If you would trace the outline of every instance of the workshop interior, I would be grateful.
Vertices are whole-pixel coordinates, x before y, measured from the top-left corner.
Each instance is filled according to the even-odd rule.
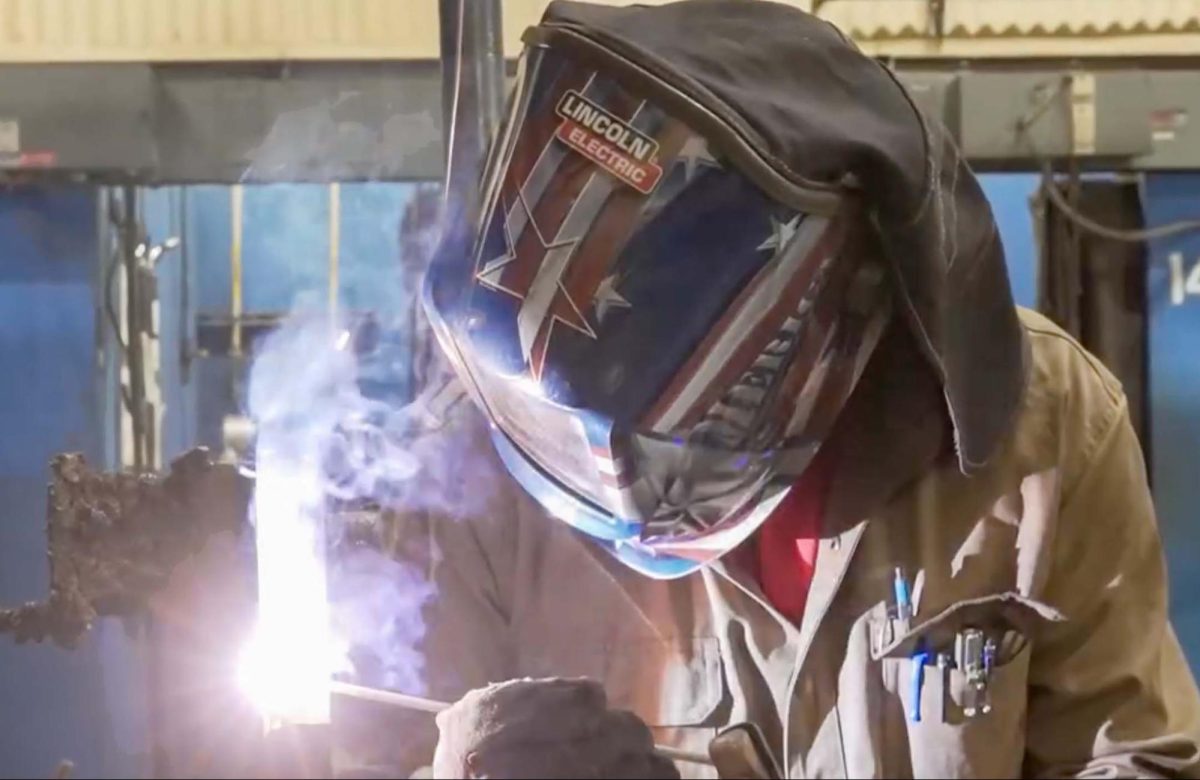
[[[238,777],[271,775],[281,720],[313,728],[288,745],[305,756],[307,777],[335,775],[339,756],[318,727],[338,716],[338,696],[438,711],[400,654],[375,645],[406,640],[357,619],[370,674],[329,687],[330,659],[320,655],[349,560],[366,547],[386,561],[393,515],[375,490],[420,453],[397,452],[385,467],[349,462],[362,452],[389,453],[392,440],[370,441],[348,453],[341,481],[296,480],[320,465],[300,429],[323,426],[370,439],[377,415],[406,427],[423,421],[396,410],[426,409],[443,362],[420,302],[421,281],[440,232],[478,196],[479,173],[517,77],[522,34],[545,10],[538,0],[0,0],[0,421],[0,777]],[[1168,563],[1171,619],[1194,671],[1200,671],[1200,471],[1200,2],[1137,0],[786,0],[832,23],[895,74],[925,115],[940,122],[978,175],[997,222],[1015,302],[1043,313],[1095,354],[1122,383],[1144,454]],[[392,575],[365,613],[381,624],[402,621],[430,595],[416,574]],[[250,523],[254,492],[295,514],[322,514],[302,533]]]

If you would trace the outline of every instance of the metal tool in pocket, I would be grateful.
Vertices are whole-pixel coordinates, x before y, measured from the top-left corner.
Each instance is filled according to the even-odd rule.
[[[962,707],[965,716],[971,718],[990,713],[992,709],[989,686],[992,673],[996,663],[996,644],[979,629],[967,628],[957,633],[955,643],[955,663],[966,678],[966,688],[964,692]]]
[[[949,723],[948,702],[950,695],[951,672],[954,663],[950,654],[945,652],[939,652],[936,658],[940,688],[939,713],[940,723]]]

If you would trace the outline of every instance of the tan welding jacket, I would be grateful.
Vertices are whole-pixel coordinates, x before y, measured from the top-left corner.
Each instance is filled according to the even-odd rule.
[[[604,682],[615,705],[632,709],[653,726],[660,742],[703,751],[715,730],[744,720],[758,723],[793,777],[1113,777],[1195,775],[1200,727],[1200,696],[1168,621],[1163,558],[1140,451],[1119,384],[1094,358],[1038,314],[1021,312],[1030,369],[1015,424],[990,464],[968,478],[958,467],[939,398],[904,339],[890,336],[838,434],[840,458],[853,460],[832,488],[815,578],[805,617],[798,628],[772,610],[735,553],[710,570],[677,582],[655,582],[637,575],[542,511],[501,471],[474,412],[464,405],[448,441],[465,489],[488,498],[470,517],[406,520],[397,546],[437,584],[421,647],[430,694],[452,701],[472,687],[520,676],[588,676]],[[912,722],[911,655],[921,639],[935,652],[952,646],[956,632],[966,626],[1008,629],[1021,638],[1004,644],[989,686],[992,712],[969,719],[962,710],[968,682],[958,669],[949,674],[944,718],[940,674],[926,673],[919,722]],[[411,769],[428,762],[437,736],[429,719],[379,722],[368,761]],[[916,614],[907,627],[888,619],[896,565],[915,577]],[[881,444],[898,434],[909,444],[901,451]],[[682,765],[685,777],[703,770]]]

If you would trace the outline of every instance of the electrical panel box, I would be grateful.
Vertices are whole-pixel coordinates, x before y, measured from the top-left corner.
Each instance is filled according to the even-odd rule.
[[[897,78],[905,87],[914,104],[929,118],[940,120],[948,129],[953,137],[957,139],[959,135],[957,119],[958,88],[959,78],[958,73],[933,71],[919,71],[911,72],[903,71],[896,74]]]
[[[1153,148],[1149,153],[1136,159],[1136,167],[1145,170],[1186,170],[1200,168],[1200,70],[1164,70],[1153,72],[1150,84],[1152,106],[1149,117]]]
[[[1013,162],[1024,164],[1046,158],[1074,157],[1119,160],[1138,158],[1154,151],[1154,74],[1134,69],[1095,72],[1064,70],[1026,71],[1003,70],[989,71],[904,70],[897,74],[916,104],[927,116],[940,118],[967,158],[978,163]]]
[[[154,129],[155,89],[151,66],[138,64],[106,64],[103,78],[97,78],[95,65],[57,65],[10,65],[0,68],[0,169],[27,169],[99,172],[135,172],[154,168],[156,159]]]
[[[441,82],[438,67],[415,63],[301,63],[287,66],[177,65],[160,67],[157,73],[161,96],[157,142],[161,161],[155,176],[160,181],[268,182],[275,181],[416,180],[440,178],[445,165],[441,121]]]
[[[977,160],[1018,159],[1024,160],[1072,156],[1078,157],[1128,158],[1148,153],[1152,147],[1150,122],[1151,104],[1148,73],[1136,70],[1096,72],[1062,70],[1038,72],[961,72],[958,77],[956,106],[952,104],[950,118],[965,156]]]

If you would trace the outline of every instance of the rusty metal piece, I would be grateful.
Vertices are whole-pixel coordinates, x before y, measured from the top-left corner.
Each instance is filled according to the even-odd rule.
[[[154,595],[168,583],[173,568],[200,550],[212,535],[227,531],[240,532],[245,525],[253,485],[231,465],[213,463],[206,449],[195,449],[174,460],[165,474],[102,473],[92,470],[80,453],[59,454],[51,462],[52,481],[48,490],[47,525],[50,592],[46,600],[0,611],[0,634],[11,633],[18,643],[49,640],[64,648],[75,648],[97,616],[131,616],[144,612]]]

